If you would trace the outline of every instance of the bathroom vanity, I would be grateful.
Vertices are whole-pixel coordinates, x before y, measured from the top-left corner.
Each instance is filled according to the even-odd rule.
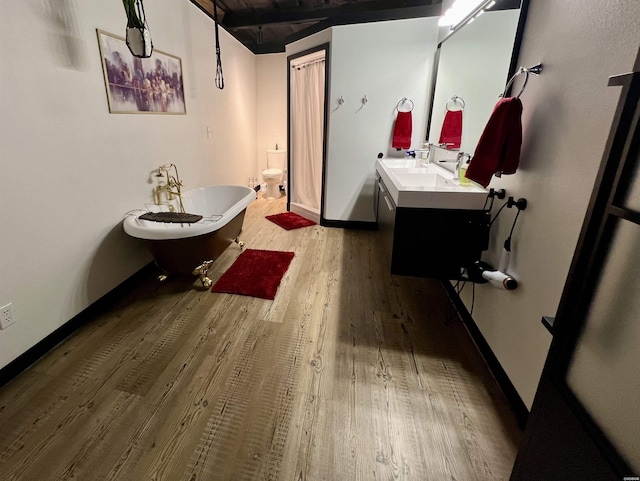
[[[433,164],[424,164],[417,159],[401,160],[383,158],[376,161],[376,174],[377,182],[375,198],[378,226],[382,236],[391,274],[446,279],[460,279],[461,269],[479,259],[482,251],[487,248],[490,214],[484,208],[487,191],[473,184],[461,185],[450,171]]]

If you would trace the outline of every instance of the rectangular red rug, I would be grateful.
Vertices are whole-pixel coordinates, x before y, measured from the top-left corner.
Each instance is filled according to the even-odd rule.
[[[285,229],[290,230],[313,225],[316,225],[316,222],[307,219],[293,212],[286,212],[267,216],[265,218]]]
[[[281,281],[289,266],[294,256],[294,252],[272,251],[264,250],[246,249],[212,287],[212,292],[230,293],[273,300]]]

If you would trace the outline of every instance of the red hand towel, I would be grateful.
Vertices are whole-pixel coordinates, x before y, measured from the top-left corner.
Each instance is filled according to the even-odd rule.
[[[518,98],[504,98],[497,103],[481,136],[466,173],[466,177],[486,187],[495,173],[500,172],[507,174],[514,174],[519,164],[519,158],[522,139],[522,127],[521,123],[522,103]]]
[[[392,148],[403,149],[409,149],[411,145],[412,125],[412,115],[410,111],[404,112],[399,111],[397,115],[394,127],[392,143]]]
[[[462,110],[454,110],[456,111],[447,110],[443,123],[439,143],[442,144],[446,144],[447,149],[457,149],[461,147],[462,124],[462,119],[463,115]]]

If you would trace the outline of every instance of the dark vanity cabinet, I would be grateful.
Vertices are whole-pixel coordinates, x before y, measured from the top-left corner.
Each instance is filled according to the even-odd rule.
[[[396,215],[397,209],[395,203],[383,182],[378,176],[376,195],[376,212],[378,227],[381,236],[381,240],[387,263],[390,267],[391,253],[393,250],[393,242],[394,236]]]
[[[377,194],[377,212],[378,226],[391,274],[399,275],[445,279],[458,279],[461,275],[461,270],[479,260],[482,252],[488,247],[490,212],[483,210],[465,210],[397,207],[382,180],[378,177]]]

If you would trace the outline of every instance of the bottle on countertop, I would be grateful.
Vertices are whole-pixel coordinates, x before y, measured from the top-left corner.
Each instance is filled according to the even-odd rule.
[[[469,154],[462,154],[462,158],[459,164],[459,184],[464,186],[471,185],[469,180],[466,176],[466,172],[471,158]]]

